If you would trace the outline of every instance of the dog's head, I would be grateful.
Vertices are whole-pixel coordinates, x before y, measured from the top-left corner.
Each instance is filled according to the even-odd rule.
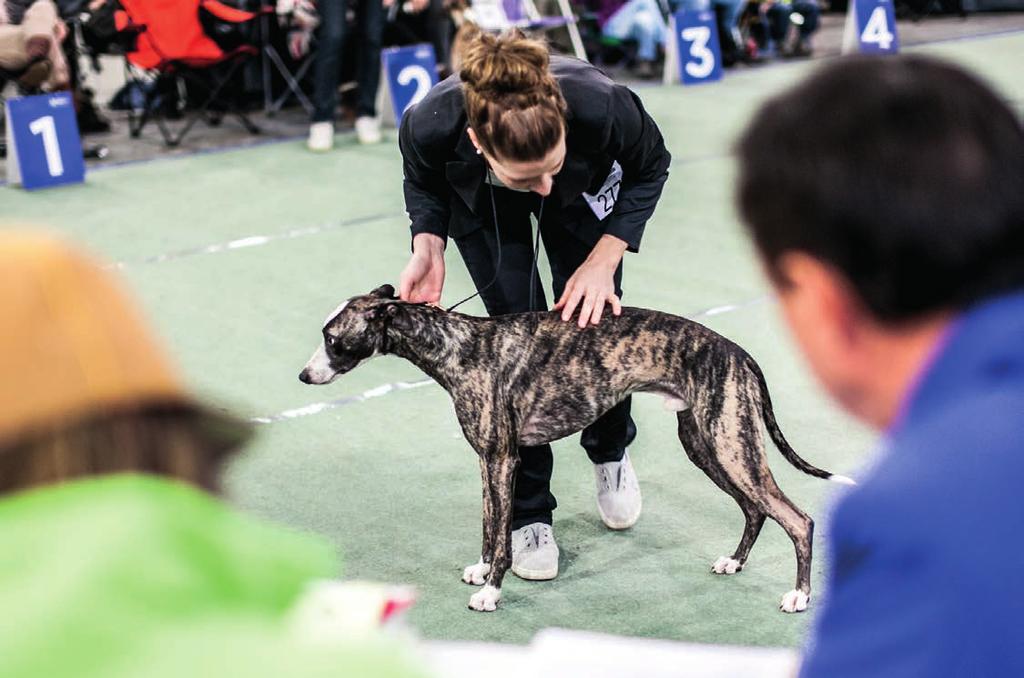
[[[381,352],[386,340],[386,327],[398,312],[400,303],[394,295],[395,291],[391,285],[382,285],[368,294],[351,298],[341,304],[325,320],[322,329],[322,341],[299,375],[299,379],[304,383],[321,385],[330,383],[339,376],[350,371],[362,362]]]

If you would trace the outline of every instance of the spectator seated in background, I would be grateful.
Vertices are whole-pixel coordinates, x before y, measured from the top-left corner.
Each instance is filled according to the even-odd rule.
[[[60,47],[67,30],[52,0],[38,0],[26,8],[12,5],[0,0],[0,67],[16,76],[20,85],[28,89],[43,88],[51,91],[67,89],[69,84],[68,67]]]
[[[90,0],[87,6],[83,0],[21,0],[0,0],[0,25],[7,21],[10,25],[31,26],[27,29],[36,35],[42,26],[53,26],[52,37],[54,47],[49,50],[46,59],[52,69],[43,82],[28,88],[40,86],[49,91],[71,90],[79,129],[82,134],[110,131],[110,124],[97,110],[92,99],[92,92],[82,86],[78,64],[79,53],[74,34],[64,22],[76,21],[83,9],[91,10],[94,5],[101,5],[107,0]],[[4,51],[3,45],[4,38],[0,37],[0,52]],[[0,67],[8,68],[3,62],[0,55]],[[0,26],[0,35],[5,29]]]
[[[659,49],[663,49],[667,34],[667,25],[657,0],[598,0],[594,8],[603,36],[621,41],[630,40],[636,41],[638,47],[637,51],[636,76],[643,78],[657,77],[656,66],[659,54]]]
[[[819,27],[820,8],[815,0],[760,0],[759,10],[766,23],[766,30],[759,45],[761,58],[771,58],[776,56],[791,57],[808,57],[813,53],[812,37]]]
[[[107,272],[56,239],[32,233],[0,231],[0,286],[5,298],[0,330],[0,574],[0,649],[4,675],[89,678],[211,676],[409,676],[393,649],[338,644],[313,645],[291,636],[286,621],[311,581],[337,575],[333,547],[315,538],[289,532],[234,512],[211,495],[218,489],[220,467],[250,435],[250,425],[193,400],[182,388],[135,311]]]

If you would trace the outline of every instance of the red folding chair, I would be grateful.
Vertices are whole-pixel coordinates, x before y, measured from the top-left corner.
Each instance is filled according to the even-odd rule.
[[[254,12],[239,10],[214,0],[120,0],[122,7],[114,17],[118,30],[136,34],[136,48],[125,55],[129,66],[155,75],[155,81],[146,90],[145,105],[129,117],[130,136],[138,137],[151,118],[155,120],[167,146],[177,146],[200,118],[212,125],[218,125],[226,112],[235,115],[250,134],[258,134],[260,130],[224,91],[245,61],[259,54],[259,47],[247,41],[230,49],[224,49],[205,32],[200,18],[202,13],[224,25],[238,25],[256,21],[267,9]],[[203,92],[204,96],[192,115],[176,133],[167,124],[165,111],[157,104],[158,98],[182,81],[188,83],[193,91]]]

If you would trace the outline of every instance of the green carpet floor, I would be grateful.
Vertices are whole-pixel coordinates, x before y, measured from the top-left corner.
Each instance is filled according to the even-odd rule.
[[[633,530],[609,533],[596,516],[591,466],[573,438],[556,444],[555,492],[560,502],[555,528],[562,551],[561,574],[554,582],[528,583],[509,576],[500,613],[483,615],[465,609],[472,589],[459,581],[460,570],[479,556],[479,482],[474,455],[462,439],[446,394],[433,385],[346,404],[314,414],[259,426],[259,438],[228,470],[229,499],[247,511],[326,536],[340,549],[345,576],[416,585],[421,596],[411,619],[425,637],[526,642],[540,627],[557,626],[703,642],[797,646],[823,597],[825,517],[833,486],[796,472],[771,448],[770,461],[784,491],[818,520],[811,614],[788,616],[776,611],[781,594],[792,588],[796,565],[789,539],[769,522],[741,575],[712,577],[708,567],[719,555],[730,554],[739,539],[743,517],[734,503],[687,461],[675,436],[675,420],[653,396],[634,400],[640,435],[631,450],[644,492],[644,515]],[[392,132],[382,146],[359,147],[346,137],[334,153],[313,157],[297,141],[92,172],[85,185],[32,194],[0,187],[0,219],[56,228],[117,263],[189,381],[198,391],[247,416],[258,417],[359,394],[383,384],[423,378],[413,367],[394,358],[377,359],[328,387],[305,387],[296,376],[317,343],[322,319],[341,299],[396,280],[409,250],[398,152]],[[783,326],[733,212],[731,144],[758,103],[817,66],[803,63],[729,73],[721,83],[694,88],[652,87],[639,90],[675,157],[671,176],[640,253],[627,258],[625,302],[689,315],[727,304],[738,308],[701,320],[746,347],[765,369],[781,425],[797,451],[811,462],[835,472],[852,473],[867,456],[873,437],[835,410],[812,381]],[[1024,34],[935,45],[915,50],[949,57],[984,73],[1019,109],[1024,98]],[[469,291],[468,276],[453,255],[445,298],[452,301]],[[241,239],[234,247],[203,249]]]

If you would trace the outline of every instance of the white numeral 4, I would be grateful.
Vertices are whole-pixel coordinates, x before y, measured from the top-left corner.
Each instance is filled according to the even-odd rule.
[[[29,128],[33,135],[41,135],[49,174],[53,177],[63,176],[64,168],[60,152],[60,148],[55,126],[54,118],[50,116],[44,116],[33,121],[29,124]]]
[[[884,7],[876,7],[872,12],[861,34],[861,39],[862,43],[877,44],[881,50],[889,50],[895,36],[889,30],[886,13]]]
[[[708,77],[713,71],[715,67],[714,53],[707,48],[711,36],[710,29],[705,26],[696,26],[684,29],[681,34],[684,41],[691,42],[690,55],[700,60],[700,62],[688,61],[685,66],[685,70],[691,77],[701,79]]]

